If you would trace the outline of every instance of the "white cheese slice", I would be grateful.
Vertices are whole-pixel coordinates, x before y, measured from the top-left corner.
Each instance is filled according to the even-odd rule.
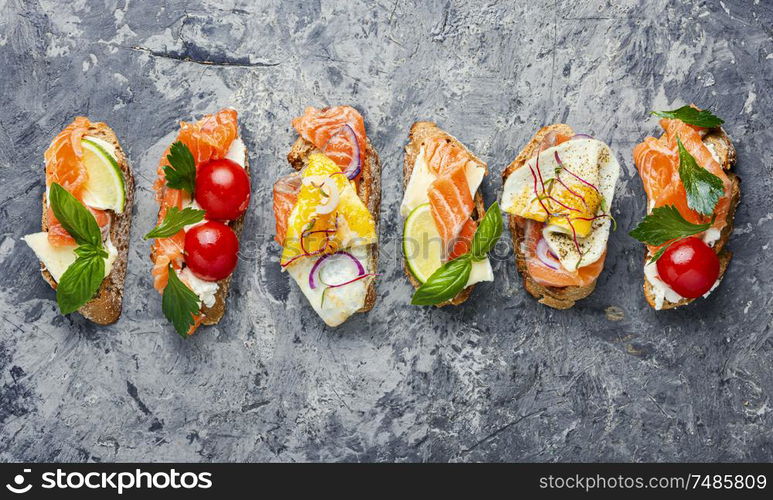
[[[676,292],[668,285],[659,278],[659,276],[656,263],[647,263],[644,267],[644,273],[645,277],[652,287],[652,290],[655,297],[655,310],[661,310],[665,301],[672,303],[676,303],[684,299],[683,297]]]
[[[720,239],[721,235],[721,231],[717,229],[712,227],[705,231],[703,235],[703,240],[708,246],[713,247],[718,240]]]
[[[24,236],[23,239],[34,252],[52,276],[57,283],[68,267],[75,261],[77,257],[74,251],[77,246],[53,246],[48,242],[48,232],[39,232]],[[105,243],[105,248],[109,255],[105,260],[105,277],[109,274],[116,259],[118,254],[117,250],[109,238]]]
[[[219,287],[218,281],[209,281],[203,280],[194,275],[188,267],[184,267],[179,274],[180,280],[184,282],[198,296],[200,303],[207,307],[211,307],[214,305]]]
[[[436,178],[434,174],[430,172],[424,154],[424,148],[422,147],[417,157],[403,197],[400,209],[400,213],[402,217],[407,217],[414,208],[429,202],[428,193],[429,187]]]
[[[471,197],[474,198],[481,184],[486,172],[486,168],[473,162],[468,162],[465,173],[467,178],[468,185],[470,189]]]
[[[493,272],[489,258],[479,261],[473,261],[471,271],[465,288],[480,282],[490,281],[494,280]]]
[[[237,138],[233,140],[225,157],[225,158],[235,162],[243,168],[245,168],[246,164],[246,147],[244,143],[241,138],[237,137]]]

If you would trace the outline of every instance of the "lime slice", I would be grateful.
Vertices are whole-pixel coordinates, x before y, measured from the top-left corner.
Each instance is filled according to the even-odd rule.
[[[92,208],[104,210],[112,210],[118,213],[123,213],[125,202],[125,184],[123,174],[115,158],[107,149],[111,146],[98,138],[82,138],[83,156],[83,161],[88,173],[88,178],[83,195],[83,202]]]
[[[412,210],[405,221],[403,235],[403,252],[410,271],[419,282],[424,283],[442,264],[441,256],[443,244],[430,211],[430,203],[425,203]]]

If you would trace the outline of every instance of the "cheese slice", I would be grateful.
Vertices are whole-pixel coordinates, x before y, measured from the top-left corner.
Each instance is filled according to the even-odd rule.
[[[24,236],[23,239],[27,244],[35,253],[38,259],[40,260],[57,283],[68,267],[76,260],[77,256],[74,251],[77,246],[53,246],[48,242],[48,232],[39,232]],[[105,248],[109,255],[105,260],[105,277],[109,274],[116,259],[118,254],[117,250],[109,239],[105,243]]]

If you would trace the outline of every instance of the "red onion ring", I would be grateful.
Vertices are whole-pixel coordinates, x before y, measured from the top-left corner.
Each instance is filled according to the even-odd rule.
[[[354,129],[348,124],[344,124],[341,128],[332,135],[323,148],[323,153],[325,152],[330,141],[336,136],[342,132],[345,132],[348,137],[350,143],[352,144],[353,150],[351,161],[344,171],[344,173],[350,180],[355,178],[361,171],[361,153],[359,143]]]
[[[560,269],[560,262],[557,257],[553,254],[544,238],[540,238],[537,244],[535,252],[538,259],[544,264],[551,269],[556,270]]]
[[[339,251],[334,253],[321,256],[314,264],[309,274],[308,284],[311,289],[316,289],[317,285],[315,277],[316,277],[321,266],[327,259],[336,255],[343,255],[351,259],[356,265],[359,277],[366,274],[364,267],[360,261],[350,253],[343,251]],[[335,287],[339,285],[331,285]]]
[[[569,139],[569,140],[586,139],[593,139],[595,138],[587,134],[576,134]]]

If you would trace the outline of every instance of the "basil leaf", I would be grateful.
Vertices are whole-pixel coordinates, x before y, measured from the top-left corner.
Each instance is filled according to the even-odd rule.
[[[469,278],[472,266],[470,254],[466,254],[462,256],[446,263],[433,273],[427,281],[415,291],[411,303],[413,305],[433,305],[441,303],[451,299],[457,295],[465,286]]]
[[[108,254],[103,248],[94,246],[90,244],[86,244],[78,246],[74,249],[74,253],[79,257],[87,258],[92,257],[107,258]]]
[[[673,110],[665,111],[652,111],[651,114],[658,116],[662,118],[678,119],[685,123],[706,128],[712,128],[720,126],[725,121],[714,115],[708,110],[700,110],[688,105]]]
[[[672,240],[700,233],[710,228],[712,223],[698,224],[694,224],[684,219],[674,205],[665,206],[654,208],[652,212],[644,218],[634,230],[630,231],[629,235],[638,240],[648,245],[659,246],[664,244]]]
[[[181,281],[171,264],[168,266],[168,283],[164,290],[162,298],[162,310],[167,319],[171,322],[179,335],[185,338],[188,337],[187,333],[190,328],[195,323],[194,316],[200,313],[199,297]]]
[[[90,244],[99,248],[102,246],[102,238],[100,229],[93,214],[76,198],[59,184],[54,183],[50,185],[49,194],[49,200],[54,214],[63,227],[75,240],[79,245]]]
[[[167,186],[171,188],[184,190],[193,195],[195,184],[195,179],[196,171],[194,158],[189,148],[181,141],[173,143],[167,156],[168,165],[163,168]]]
[[[199,210],[187,207],[180,211],[177,207],[169,207],[162,222],[156,227],[145,235],[143,239],[156,238],[164,238],[173,236],[188,225],[197,223],[203,220],[206,212],[203,210]]]
[[[473,260],[479,261],[485,259],[487,255],[493,248],[498,241],[502,233],[503,227],[503,222],[500,210],[497,202],[494,202],[485,214],[479,225],[473,238],[471,251]]]
[[[66,270],[62,275],[57,285],[56,294],[57,302],[62,314],[70,314],[78,309],[92,298],[98,290],[105,276],[105,260],[99,255],[79,256]]]
[[[718,201],[724,193],[724,187],[721,179],[706,169],[697,164],[696,160],[686,149],[677,135],[677,140],[679,159],[679,174],[687,195],[688,206],[694,210],[704,215],[711,215]]]

